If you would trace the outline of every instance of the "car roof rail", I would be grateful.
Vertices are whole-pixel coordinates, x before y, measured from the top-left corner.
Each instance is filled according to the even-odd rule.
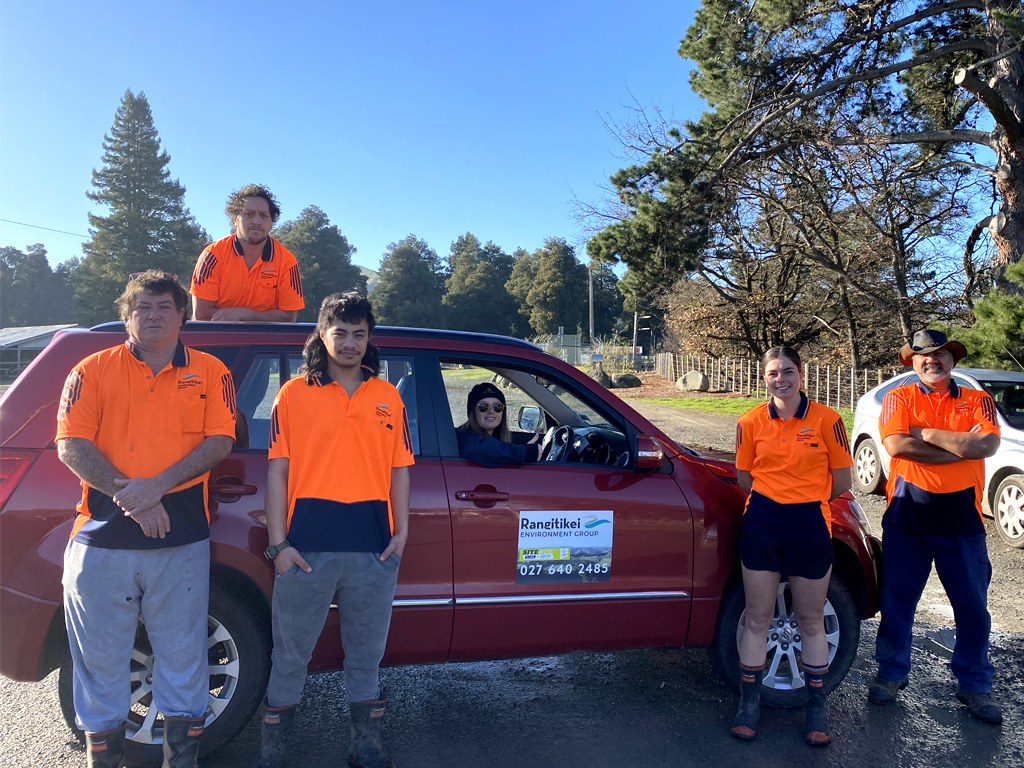
[[[387,326],[377,326],[374,330],[374,336],[391,337],[402,337],[486,343],[536,350],[542,350],[539,346],[531,342],[512,337],[478,332]],[[316,327],[316,323],[252,323],[204,321],[200,322],[188,321],[184,327],[186,331],[259,333],[269,330],[278,330],[295,329],[309,335]],[[124,323],[120,321],[112,321],[92,326],[89,330],[93,332],[113,332],[124,333],[125,329]]]

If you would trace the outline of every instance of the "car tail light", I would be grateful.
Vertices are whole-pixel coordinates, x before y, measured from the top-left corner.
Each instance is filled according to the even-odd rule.
[[[0,450],[0,510],[4,507],[23,477],[39,455],[38,451],[10,450]]]

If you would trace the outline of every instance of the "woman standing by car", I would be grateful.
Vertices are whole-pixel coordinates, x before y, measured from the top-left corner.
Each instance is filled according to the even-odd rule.
[[[540,456],[539,433],[523,446],[511,442],[507,421],[505,397],[499,388],[492,384],[484,382],[473,387],[467,399],[467,420],[457,429],[457,435],[460,457],[491,468],[512,464],[518,465],[538,461]]]
[[[741,701],[731,732],[736,737],[748,741],[756,736],[768,630],[774,618],[779,583],[783,576],[788,578],[801,639],[802,664],[808,691],[805,738],[810,745],[825,746],[831,741],[825,702],[825,682],[829,661],[823,614],[833,561],[830,502],[850,489],[852,460],[844,424],[836,411],[809,400],[802,390],[802,365],[798,353],[790,347],[774,347],[765,354],[762,363],[769,400],[744,414],[737,425],[736,462],[739,484],[749,493],[740,538],[740,555],[745,596],[745,623],[740,642]]]

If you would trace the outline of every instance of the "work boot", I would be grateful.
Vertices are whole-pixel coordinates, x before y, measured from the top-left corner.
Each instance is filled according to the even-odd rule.
[[[383,739],[382,728],[388,700],[383,697],[378,700],[350,703],[350,746],[347,760],[350,768],[397,768],[389,756]]]
[[[906,678],[901,681],[895,681],[889,680],[877,674],[873,679],[868,692],[868,699],[870,703],[881,705],[887,704],[895,701],[898,691],[907,687],[909,681]]]
[[[1002,709],[996,704],[988,692],[981,692],[969,693],[958,689],[955,696],[959,701],[967,706],[972,717],[989,724],[1002,724]]]
[[[261,727],[261,744],[258,758],[251,768],[284,768],[285,752],[287,736],[294,722],[297,705],[293,705],[285,707],[270,707],[265,700],[264,705],[264,715]]]
[[[825,684],[825,679],[829,668],[827,664],[821,667],[804,664],[804,670],[808,693],[808,698],[806,706],[806,742],[812,746],[827,746],[831,741],[831,737],[827,715]]]
[[[188,717],[164,717],[163,759],[162,768],[197,768],[200,740],[205,728],[205,717],[192,718]]]
[[[731,729],[731,734],[738,739],[749,741],[755,738],[758,724],[760,707],[760,692],[764,671],[763,666],[759,668],[753,668],[740,664],[741,680],[741,701]]]
[[[125,741],[125,725],[116,729],[95,733],[85,732],[87,763],[88,768],[123,768]]]

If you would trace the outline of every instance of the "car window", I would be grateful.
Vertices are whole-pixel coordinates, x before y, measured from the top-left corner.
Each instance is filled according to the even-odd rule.
[[[470,390],[479,383],[488,382],[496,384],[502,391],[505,396],[508,413],[507,419],[510,432],[522,431],[518,423],[518,415],[521,408],[529,407],[540,408],[539,404],[532,398],[528,396],[517,386],[492,370],[474,365],[441,361],[442,373],[453,425],[457,428],[467,422],[467,401]],[[542,430],[544,425],[538,425]]]
[[[882,385],[882,387],[875,392],[874,399],[880,404],[888,392],[898,387],[919,382],[920,380],[916,373],[897,377]]]
[[[239,427],[236,433],[235,450],[267,450],[270,428],[270,414],[274,399],[283,383],[281,376],[282,358],[287,372],[285,381],[296,376],[302,361],[301,354],[268,351],[255,354],[251,359],[236,388],[236,398]]]
[[[241,348],[232,346],[197,346],[196,349],[216,357],[221,360],[228,369],[232,370]]]
[[[409,424],[414,456],[420,456],[419,423],[416,396],[416,380],[414,375],[413,362],[410,358],[391,356],[382,353],[380,364],[381,368],[379,376],[396,387],[403,401]]]
[[[960,387],[968,389],[977,389],[974,384],[965,379],[957,376],[952,376],[954,382]]]
[[[981,385],[994,399],[999,411],[1010,425],[1017,429],[1024,429],[1024,381],[996,381],[980,380]]]

